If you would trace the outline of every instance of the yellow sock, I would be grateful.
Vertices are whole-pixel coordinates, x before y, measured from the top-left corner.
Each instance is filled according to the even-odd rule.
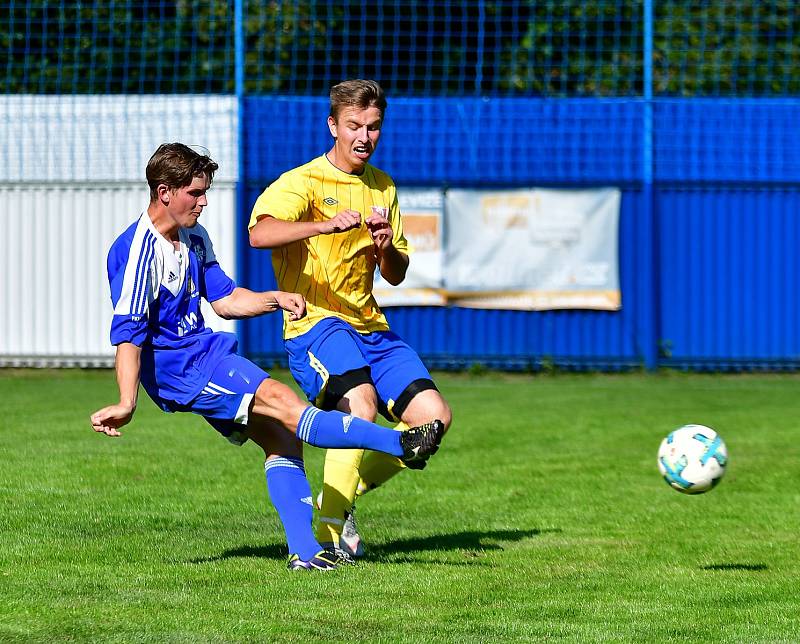
[[[324,468],[322,497],[317,534],[318,541],[323,544],[332,543],[338,546],[344,520],[345,514],[352,506],[359,477],[358,468],[365,450],[346,449],[329,449],[326,453]]]
[[[359,478],[355,495],[360,496],[384,483],[399,472],[406,468],[405,464],[398,458],[381,452],[366,451],[361,461],[358,472]],[[408,425],[401,422],[394,428],[400,431],[408,430]]]

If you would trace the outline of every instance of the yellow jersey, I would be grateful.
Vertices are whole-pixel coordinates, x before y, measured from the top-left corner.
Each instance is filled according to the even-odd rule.
[[[284,221],[322,221],[331,219],[342,210],[349,209],[362,213],[362,226],[340,233],[316,235],[272,250],[272,261],[279,290],[301,293],[307,300],[307,315],[298,321],[291,321],[284,311],[284,338],[288,339],[305,333],[321,320],[332,316],[339,317],[353,326],[356,331],[366,333],[389,329],[388,324],[372,293],[376,263],[374,243],[364,222],[374,207],[383,209],[393,230],[393,244],[398,251],[408,254],[408,241],[404,238],[395,185],[389,175],[368,164],[361,175],[351,175],[337,168],[323,155],[306,164],[284,173],[261,194],[254,205],[248,227],[252,229],[260,219],[268,215]]]

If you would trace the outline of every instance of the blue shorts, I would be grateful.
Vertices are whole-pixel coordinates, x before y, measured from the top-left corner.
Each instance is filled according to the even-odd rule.
[[[354,370],[368,368],[382,407],[381,411],[390,421],[400,420],[393,413],[393,405],[410,384],[418,380],[432,380],[429,372],[415,351],[396,334],[390,331],[379,331],[366,334],[358,333],[347,322],[335,317],[323,319],[303,335],[285,341],[291,373],[310,401],[317,406],[321,406],[330,376],[341,375]]]
[[[221,434],[234,444],[241,445],[247,440],[246,433],[249,416],[249,410],[255,391],[264,380],[270,377],[268,373],[242,356],[231,354],[222,360],[215,369],[210,380],[199,395],[187,405],[178,405],[167,402],[161,404],[162,408],[170,412],[189,412],[201,415]]]

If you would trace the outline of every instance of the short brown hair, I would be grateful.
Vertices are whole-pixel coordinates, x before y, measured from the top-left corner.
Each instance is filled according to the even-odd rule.
[[[382,119],[388,104],[383,89],[375,80],[353,79],[344,81],[332,87],[330,91],[330,115],[335,121],[342,109],[346,107],[355,107],[359,109],[366,109],[373,106],[379,108]]]
[[[160,145],[148,162],[146,169],[146,176],[150,190],[151,201],[155,201],[157,197],[157,187],[163,183],[173,190],[190,185],[194,177],[206,176],[210,185],[218,165],[206,154],[201,154],[183,143],[175,143],[167,143]]]

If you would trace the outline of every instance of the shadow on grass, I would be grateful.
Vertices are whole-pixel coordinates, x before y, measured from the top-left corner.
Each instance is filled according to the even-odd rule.
[[[701,569],[711,571],[727,571],[731,570],[740,571],[763,571],[768,569],[768,565],[761,563],[754,564],[740,563],[722,563],[718,564],[712,564],[701,566]]]
[[[371,560],[389,558],[396,563],[405,561],[417,563],[423,563],[416,558],[400,557],[394,556],[399,554],[426,551],[463,550],[466,558],[477,559],[482,551],[503,550],[502,542],[520,541],[543,534],[562,532],[557,528],[545,529],[511,530],[467,531],[458,533],[397,540],[384,543],[369,544],[366,560]],[[287,555],[286,545],[281,544],[272,544],[260,547],[244,546],[226,550],[218,555],[193,559],[189,563],[206,563],[240,557],[253,557],[269,559],[285,559]],[[468,561],[460,565],[470,565]]]
[[[234,558],[247,558],[284,559],[288,558],[288,552],[285,544],[272,544],[264,546],[243,546],[236,548],[226,550],[218,555],[198,558],[189,560],[189,563],[206,563],[224,560]]]
[[[382,543],[369,544],[369,557],[383,557],[403,553],[426,551],[461,550],[475,552],[504,549],[500,542],[519,541],[546,533],[562,532],[559,528],[547,529],[470,531],[450,534],[404,539]]]

